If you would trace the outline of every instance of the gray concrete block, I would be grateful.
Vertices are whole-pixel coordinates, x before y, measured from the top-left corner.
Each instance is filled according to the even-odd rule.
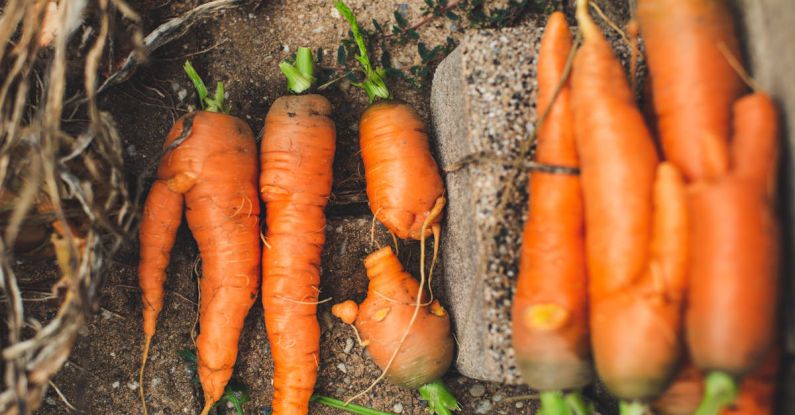
[[[494,156],[446,174],[448,205],[441,244],[442,262],[445,270],[444,283],[459,345],[457,368],[464,375],[478,379],[511,383],[521,383],[513,359],[510,335],[510,308],[517,271],[517,257],[526,202],[526,174],[518,174]],[[531,25],[520,28],[473,32],[467,35],[458,48],[439,65],[435,74],[431,96],[431,106],[441,163],[446,168],[470,154],[483,152],[507,159],[515,157],[520,143],[528,139],[534,127],[534,66],[535,52],[542,33],[541,25]],[[515,185],[522,191],[500,212],[495,212],[509,173],[516,176]]]

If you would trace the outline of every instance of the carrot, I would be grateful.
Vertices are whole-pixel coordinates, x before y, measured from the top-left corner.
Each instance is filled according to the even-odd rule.
[[[608,388],[623,401],[623,412],[641,411],[644,402],[662,393],[673,376],[680,356],[681,305],[684,288],[687,239],[685,194],[680,172],[668,162],[659,165],[654,143],[635,101],[622,68],[600,30],[588,15],[588,1],[580,1],[577,10],[577,18],[584,40],[574,59],[571,90],[585,210],[586,252],[588,265],[591,339],[597,371]]]
[[[667,158],[682,170],[688,181],[715,177],[703,161],[710,153],[710,148],[704,144],[704,140],[717,140],[725,144],[730,139],[730,115],[732,103],[742,94],[744,88],[741,80],[721,52],[721,46],[727,49],[735,56],[740,56],[733,20],[726,1],[722,0],[638,0],[637,17],[646,48],[646,54],[654,90],[653,99],[658,118],[660,136]]]
[[[328,100],[320,95],[308,94],[281,97],[274,101],[266,117],[261,148],[260,192],[266,207],[267,245],[263,251],[263,302],[265,322],[274,362],[274,394],[272,406],[274,415],[306,414],[317,376],[320,332],[316,314],[319,292],[320,274],[319,265],[325,238],[325,220],[324,209],[331,191],[333,162],[336,136],[334,123],[330,117],[332,108]],[[292,92],[301,93],[313,84],[311,51],[307,48],[298,49],[295,65],[284,62],[279,66],[288,78],[288,87]]]
[[[410,106],[393,100],[384,80],[385,71],[381,68],[374,68],[370,62],[366,46],[353,13],[341,0],[337,0],[335,6],[350,24],[353,35],[359,48],[359,54],[355,57],[362,65],[367,79],[357,85],[367,92],[371,105],[361,116],[359,129],[361,153],[364,165],[368,200],[375,217],[395,235],[402,239],[421,240],[421,264],[424,264],[424,252],[425,238],[434,234],[434,264],[436,256],[441,225],[442,210],[445,204],[444,187],[437,165],[430,151],[426,124]],[[373,103],[377,99],[385,100]]]
[[[560,406],[561,390],[576,390],[592,382],[594,377],[591,359],[587,315],[587,285],[584,238],[584,216],[580,180],[577,176],[537,172],[530,174],[528,218],[524,227],[519,277],[512,311],[513,345],[518,366],[525,381],[534,389],[542,391],[542,413],[551,415],[552,408],[547,405]],[[570,86],[564,72],[572,46],[571,34],[563,12],[555,12],[550,16],[541,42],[537,67],[538,90],[537,114],[548,114],[539,127],[536,156],[538,162],[575,167],[579,166],[570,100]],[[579,397],[579,392],[568,394],[572,398]],[[553,95],[560,84],[558,95]]]
[[[730,147],[715,144],[716,166],[723,166],[721,174],[714,179],[694,181],[689,187],[688,194],[690,215],[695,219],[690,226],[691,252],[688,307],[686,311],[687,341],[696,366],[707,372],[706,381],[707,395],[698,414],[713,414],[734,400],[737,379],[750,372],[758,365],[773,343],[777,302],[778,227],[773,208],[773,192],[775,180],[778,130],[776,108],[771,99],[763,93],[755,93],[739,99],[733,107],[734,137]]]
[[[185,68],[197,88],[204,111],[191,113],[179,119],[166,138],[156,180],[146,200],[140,231],[139,281],[142,291],[145,344],[140,375],[141,397],[143,401],[143,371],[158,316],[163,307],[163,283],[166,277],[166,268],[185,204],[188,224],[198,244],[202,259],[201,297],[199,313],[201,330],[197,341],[198,373],[205,396],[204,415],[221,396],[232,372],[238,349],[238,341],[245,317],[257,296],[259,265],[259,206],[256,202],[257,163],[255,142],[250,128],[241,120],[226,114],[223,85],[219,83],[214,98],[207,97],[207,88],[187,61]]]
[[[454,346],[448,314],[437,300],[417,306],[426,300],[420,284],[404,270],[391,248],[387,246],[369,255],[364,262],[369,282],[367,297],[358,306],[351,300],[335,305],[332,309],[333,314],[346,322],[353,321],[369,354],[392,383],[410,389],[418,389],[423,399],[427,401],[432,412],[438,415],[447,415],[458,408],[458,403],[440,379],[452,363]]]

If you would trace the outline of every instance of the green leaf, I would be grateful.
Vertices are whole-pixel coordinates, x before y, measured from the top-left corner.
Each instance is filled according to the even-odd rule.
[[[419,55],[423,60],[424,61],[428,59],[430,55],[430,53],[426,46],[424,42],[419,42],[417,45]]]
[[[451,10],[447,10],[447,11],[445,14],[446,17],[451,20],[459,20],[459,16],[456,14]]]
[[[346,49],[344,45],[340,45],[338,48],[337,53],[337,64],[340,66],[344,65],[346,61]]]
[[[189,349],[182,349],[177,352],[177,355],[183,359],[185,361],[189,363],[197,363],[197,357],[195,353],[191,350]]]
[[[419,35],[417,31],[413,29],[411,29],[407,31],[406,34],[409,39],[414,40],[419,39]]]
[[[324,56],[324,49],[321,47],[317,47],[316,50],[315,57],[316,55],[316,61],[319,67],[322,64]]]
[[[383,33],[383,28],[381,24],[374,18],[373,17],[372,21],[375,31],[380,34]]]

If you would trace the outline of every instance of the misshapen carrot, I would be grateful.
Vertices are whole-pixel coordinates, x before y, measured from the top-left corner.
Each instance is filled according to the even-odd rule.
[[[710,154],[710,147],[703,144],[703,140],[716,140],[723,143],[729,142],[731,121],[730,114],[733,102],[742,94],[744,87],[741,80],[722,52],[721,47],[735,56],[740,56],[739,46],[732,17],[726,0],[638,0],[637,17],[646,48],[646,54],[654,90],[653,99],[658,118],[658,128],[667,159],[680,168],[688,181],[715,176],[703,162]]]
[[[706,379],[708,395],[698,413],[711,414],[734,399],[734,380],[748,373],[758,365],[774,340],[777,300],[778,227],[773,208],[773,193],[776,169],[778,129],[777,112],[773,101],[764,93],[754,93],[736,101],[734,108],[734,137],[730,147],[716,146],[719,151],[713,152],[726,160],[716,164],[725,166],[723,173],[714,179],[693,182],[688,189],[689,212],[694,219],[690,227],[691,252],[688,308],[686,312],[688,345],[694,361],[699,368],[708,372]]]
[[[386,371],[386,377],[394,384],[411,389],[419,389],[423,399],[428,401],[431,412],[440,415],[448,415],[458,407],[456,400],[446,388],[440,379],[453,361],[454,344],[450,328],[449,316],[438,300],[416,307],[420,290],[420,284],[405,271],[390,247],[385,247],[369,255],[364,262],[369,282],[367,298],[357,307],[351,300],[335,305],[332,309],[333,314],[346,322],[353,321],[369,354],[380,368]],[[419,301],[428,301],[424,297]]]
[[[274,394],[272,406],[274,415],[305,415],[315,384],[319,362],[319,347],[320,331],[316,314],[320,280],[320,259],[325,239],[325,221],[324,210],[331,191],[333,162],[336,136],[334,123],[331,119],[331,103],[321,95],[282,96],[273,103],[266,118],[261,149],[260,193],[266,206],[267,245],[263,250],[263,302],[265,322],[274,362]],[[297,84],[311,85],[311,52],[306,48],[299,48],[296,67],[303,67],[308,83],[300,81],[301,74],[282,65],[294,93],[304,90]]]
[[[384,100],[371,105],[362,115],[360,122],[360,146],[365,172],[367,193],[370,206],[376,218],[401,239],[413,239],[422,240],[434,233],[438,239],[442,209],[445,203],[443,183],[437,165],[430,152],[426,125],[416,112],[408,105],[391,100],[391,96],[383,80],[384,70],[380,68],[373,68],[369,60],[367,49],[352,11],[341,1],[336,1],[336,7],[348,21],[360,51],[357,59],[362,64],[366,78],[360,85],[368,94],[371,103],[378,98]]]
[[[587,280],[585,258],[585,236],[582,194],[579,176],[535,172],[530,175],[528,218],[524,227],[519,277],[512,312],[512,337],[517,363],[524,379],[532,388],[547,393],[578,389],[592,382],[594,377],[590,353],[587,306]],[[579,167],[573,119],[570,103],[570,84],[564,77],[565,68],[572,45],[571,32],[561,11],[550,15],[541,43],[537,67],[538,90],[537,114],[548,114],[539,127],[536,154],[537,162],[574,167]],[[544,407],[546,400],[542,400],[542,412],[551,410]],[[559,392],[551,395],[562,399]],[[559,85],[558,95],[553,96]]]
[[[596,366],[600,377],[614,394],[626,401],[645,401],[662,393],[674,374],[681,352],[680,325],[687,243],[685,195],[681,175],[669,162],[659,166],[654,144],[629,87],[622,68],[602,34],[588,14],[588,1],[578,3],[577,15],[584,41],[575,58],[572,71],[572,94],[586,218],[586,252],[588,261],[591,337]]]
[[[257,167],[255,142],[250,128],[240,119],[214,111],[223,111],[223,89],[220,85],[214,100],[206,97],[206,88],[187,62],[186,69],[196,84],[203,105],[207,104],[209,110],[191,113],[178,120],[165,141],[166,151],[160,162],[155,183],[147,198],[140,232],[141,250],[139,281],[143,292],[145,345],[144,362],[155,329],[156,319],[163,306],[163,284],[170,253],[181,217],[184,199],[188,224],[198,244],[202,258],[201,299],[199,309],[200,333],[197,340],[198,373],[205,396],[205,414],[220,397],[231,376],[238,349],[238,341],[245,317],[256,298],[259,285],[259,205],[256,198]]]

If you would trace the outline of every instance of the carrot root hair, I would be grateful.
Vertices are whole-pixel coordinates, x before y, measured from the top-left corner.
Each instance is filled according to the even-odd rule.
[[[425,246],[426,232],[429,224],[435,222],[441,214],[446,203],[444,196],[440,196],[436,201],[422,225],[420,235],[420,270],[421,278],[420,291],[425,280]],[[438,257],[439,239],[441,227],[438,222],[431,225],[431,230],[434,237],[434,247],[432,257],[432,261],[428,277],[429,301],[420,305],[426,306],[433,302],[434,297],[432,283],[433,271]]]
[[[207,400],[202,410],[201,415],[208,415],[210,411],[213,407],[214,403]]]
[[[151,345],[152,335],[147,334],[146,337],[142,355],[141,366],[139,372],[139,391],[144,415],[148,415],[148,411],[145,399],[144,380],[145,368],[146,362],[148,358],[149,350]]]

